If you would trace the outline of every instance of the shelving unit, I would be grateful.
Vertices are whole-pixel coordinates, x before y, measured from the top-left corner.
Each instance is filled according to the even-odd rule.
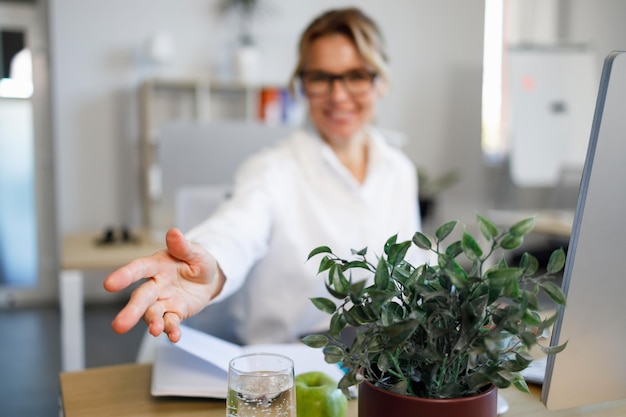
[[[144,81],[141,85],[139,93],[139,100],[141,168],[141,191],[143,227],[150,229],[153,223],[151,207],[159,198],[160,171],[157,161],[159,138],[159,128],[165,123],[179,121],[195,121],[202,122],[235,120],[254,121],[259,119],[259,100],[262,90],[270,88],[284,88],[276,85],[246,85],[235,82],[193,80],[189,79],[162,79],[157,78]]]

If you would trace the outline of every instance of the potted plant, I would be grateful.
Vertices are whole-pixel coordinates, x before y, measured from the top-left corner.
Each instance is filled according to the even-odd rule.
[[[528,393],[528,388],[520,373],[533,360],[528,350],[537,344],[544,330],[552,325],[559,312],[544,318],[537,296],[543,292],[557,305],[565,306],[565,295],[551,279],[564,267],[565,253],[561,248],[553,252],[545,269],[541,269],[537,259],[526,252],[515,267],[507,263],[503,252],[518,248],[534,225],[534,218],[525,219],[502,231],[482,215],[477,215],[477,225],[484,240],[482,244],[464,228],[458,239],[447,245],[443,242],[455,235],[456,221],[447,222],[436,229],[433,239],[417,231],[411,241],[398,242],[394,235],[385,242],[382,254],[373,262],[367,256],[367,248],[352,252],[355,259],[340,259],[326,246],[315,248],[308,258],[322,254],[318,272],[328,272],[326,286],[331,298],[320,297],[311,300],[318,309],[332,315],[328,333],[304,336],[303,343],[315,348],[323,348],[326,362],[339,363],[346,371],[338,386],[348,395],[351,386],[359,385],[359,416],[375,415],[382,410],[391,415],[394,402],[423,398],[433,407],[459,400],[465,403],[450,415],[479,417],[496,415],[496,389],[512,385]],[[409,260],[412,246],[428,252],[432,262],[413,266]],[[486,411],[473,410],[464,402],[479,397],[489,398]],[[340,336],[347,325],[357,328],[356,336],[348,347]],[[370,285],[366,279],[355,280],[352,276],[364,271],[374,277]],[[557,347],[539,346],[545,354],[554,354],[563,349],[565,345]],[[380,395],[395,397],[390,405],[383,405]],[[401,415],[410,415],[404,402]]]

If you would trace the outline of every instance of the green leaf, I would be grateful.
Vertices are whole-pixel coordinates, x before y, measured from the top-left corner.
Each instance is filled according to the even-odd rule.
[[[377,289],[383,290],[387,288],[389,284],[389,272],[387,268],[387,262],[381,257],[379,260],[374,278],[375,284]]]
[[[350,297],[353,303],[356,303],[361,297],[363,293],[364,288],[366,284],[366,280],[360,280],[355,283],[351,284],[349,292],[350,292]]]
[[[329,314],[333,314],[336,310],[337,308],[333,301],[330,300],[326,298],[320,297],[315,297],[317,298],[312,298],[310,299],[314,306],[319,309],[319,310]]]
[[[499,371],[498,373],[495,373],[491,374],[491,373],[487,374],[487,376],[491,381],[493,384],[500,388],[506,388],[510,386],[510,381],[504,377],[502,375]]]
[[[337,266],[338,267],[331,268],[330,273],[331,282],[334,289],[344,297],[348,295],[349,287],[350,287],[350,283],[345,276],[341,268]]]
[[[393,324],[397,321],[402,319],[404,315],[404,311],[400,305],[396,303],[392,302],[381,307],[381,322],[383,326],[388,326]]]
[[[363,304],[357,305],[352,307],[348,312],[359,321],[364,324],[371,322],[376,320],[377,318],[372,315],[371,304]]]
[[[549,328],[555,323],[559,316],[560,315],[558,311],[556,313],[550,316],[541,322],[540,326],[539,327],[541,330]]]
[[[552,354],[556,354],[563,351],[566,347],[567,346],[567,342],[566,342],[561,345],[557,346],[552,346],[548,347],[540,345],[539,345],[542,352],[549,355]]]
[[[521,363],[526,363],[524,364],[528,365],[536,358],[528,352],[523,350],[519,351],[515,353],[517,361]]]
[[[360,268],[368,270],[370,270],[370,267],[366,262],[362,261],[351,261],[346,263],[345,263],[342,268],[344,271],[349,269]]]
[[[540,316],[536,313],[528,310],[529,309],[525,309],[522,319],[524,323],[529,324],[527,325],[537,326],[541,325],[542,321]]]
[[[318,274],[324,271],[330,269],[334,264],[335,266],[335,262],[327,256],[324,256],[320,262],[318,270]]]
[[[328,293],[339,300],[342,300],[346,298],[347,294],[345,293],[339,292],[334,289],[332,285],[332,282],[331,284],[325,283],[325,286]]]
[[[536,344],[539,336],[538,336],[532,332],[528,331],[523,331],[519,336],[523,343],[527,346],[532,346]]]
[[[529,233],[534,228],[535,222],[535,216],[528,218],[524,219],[516,223],[508,229],[508,233],[514,236],[518,237],[522,237]]]
[[[342,361],[344,356],[344,351],[340,347],[331,345],[326,345],[323,349],[324,356],[327,363],[337,363]]]
[[[566,255],[565,257],[565,251],[561,248],[552,253],[549,260],[547,267],[547,273],[554,274],[560,271],[564,267]]]
[[[523,237],[514,235],[514,234],[509,233],[504,236],[500,242],[500,247],[506,250],[512,250],[517,248],[521,246],[523,242]]]
[[[439,242],[443,240],[453,231],[456,226],[458,222],[459,221],[450,221],[438,227],[435,232],[435,236],[437,240]]]
[[[396,291],[390,290],[380,290],[372,288],[368,292],[369,297],[370,295],[370,300],[369,304],[379,305],[381,309],[383,305],[388,305],[389,300],[390,300],[396,296]]]
[[[347,398],[352,398],[353,396],[349,388],[359,383],[363,379],[362,375],[355,370],[351,370],[342,377],[338,383],[338,387]]]
[[[446,270],[448,276],[455,287],[460,289],[466,287],[468,284],[468,278],[467,274],[460,265],[456,262],[454,262],[454,267]]]
[[[485,273],[485,279],[489,281],[491,287],[502,289],[507,286],[510,280],[518,280],[521,275],[523,274],[523,270],[519,268],[504,268],[502,269],[490,270]]]
[[[563,292],[559,286],[552,282],[547,281],[540,283],[540,286],[543,290],[556,304],[561,305],[566,305],[566,298]]]
[[[408,384],[408,380],[405,378],[395,384],[389,387],[388,390],[393,393],[395,393],[401,395],[406,395],[407,391]]]
[[[397,238],[397,234],[392,236],[385,242],[384,249],[384,253],[387,254],[388,254],[389,249],[392,245],[396,244]]]
[[[370,322],[370,320],[365,319],[362,309],[360,311],[356,311],[354,307],[349,310],[345,310],[343,314],[344,318],[349,325],[357,327],[364,325]]]
[[[412,320],[396,324],[386,327],[382,329],[385,334],[388,338],[388,343],[393,346],[396,346],[401,344],[409,338],[415,331],[419,321],[415,320]]]
[[[392,364],[390,360],[389,359],[389,353],[387,352],[383,352],[379,357],[376,364],[379,371],[383,374],[387,372],[391,366]]]
[[[539,268],[539,263],[536,257],[526,252],[522,256],[520,260],[519,267],[526,269],[526,274],[531,276],[535,274]]]
[[[464,231],[463,233],[461,242],[462,242],[463,251],[468,258],[473,261],[478,261],[483,254],[482,250],[474,238],[468,232]]]
[[[517,299],[519,296],[519,284],[518,279],[512,279],[507,282],[507,284],[504,289],[503,295],[509,298],[513,299]]]
[[[393,268],[391,278],[401,284],[405,286],[407,282],[410,278],[413,271],[413,267],[405,260],[403,260]]]
[[[390,246],[388,254],[388,263],[394,266],[398,265],[404,258],[407,252],[411,245],[411,242],[408,241]]]
[[[524,379],[521,375],[517,374],[517,375],[513,380],[513,385],[519,390],[526,393],[530,393],[529,387]]]
[[[432,246],[432,242],[430,240],[427,236],[420,232],[416,232],[413,237],[412,241],[415,245],[421,249],[428,250],[430,250]]]
[[[486,293],[481,295],[470,301],[468,305],[469,311],[472,316],[478,317],[482,316],[485,311],[488,301],[488,294]]]
[[[484,237],[489,240],[493,240],[498,234],[498,230],[496,226],[492,222],[480,215],[477,215],[477,220],[479,229]]]
[[[317,334],[312,334],[304,337],[301,340],[304,344],[310,347],[315,348],[320,348],[325,346],[328,344],[329,340],[325,335]]]
[[[347,323],[346,322],[344,317],[342,313],[336,313],[331,317],[329,333],[335,336],[339,336],[341,332],[345,327]]]
[[[364,256],[368,253],[367,252],[368,248],[366,247],[362,249],[357,251],[358,250],[351,249],[351,252],[353,255]]]
[[[314,256],[321,253],[332,253],[332,250],[327,246],[319,246],[311,251],[306,259],[309,260]]]
[[[463,249],[461,241],[456,241],[447,247],[445,252],[448,256],[452,258],[456,258],[459,254],[463,253]]]

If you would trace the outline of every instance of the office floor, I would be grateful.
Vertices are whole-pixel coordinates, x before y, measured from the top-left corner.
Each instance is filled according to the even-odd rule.
[[[5,341],[0,346],[0,416],[5,417],[58,417],[60,357],[59,312],[57,307],[38,307],[23,309],[0,309],[0,331]],[[134,362],[139,344],[145,330],[142,325],[125,335],[117,335],[111,329],[110,324],[121,304],[87,306],[85,311],[86,335],[86,366],[92,367]]]

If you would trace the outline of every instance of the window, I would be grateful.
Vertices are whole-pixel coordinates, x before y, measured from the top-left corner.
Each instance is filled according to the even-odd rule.
[[[32,73],[32,60],[30,51],[26,46],[25,37],[24,32],[16,30],[0,30],[0,97],[27,98],[31,97],[33,92]]]
[[[482,130],[481,147],[487,163],[496,164],[504,160],[508,151],[508,144],[506,138],[503,134],[502,117],[503,54],[504,0],[485,0],[485,9],[483,73],[482,102]]]

